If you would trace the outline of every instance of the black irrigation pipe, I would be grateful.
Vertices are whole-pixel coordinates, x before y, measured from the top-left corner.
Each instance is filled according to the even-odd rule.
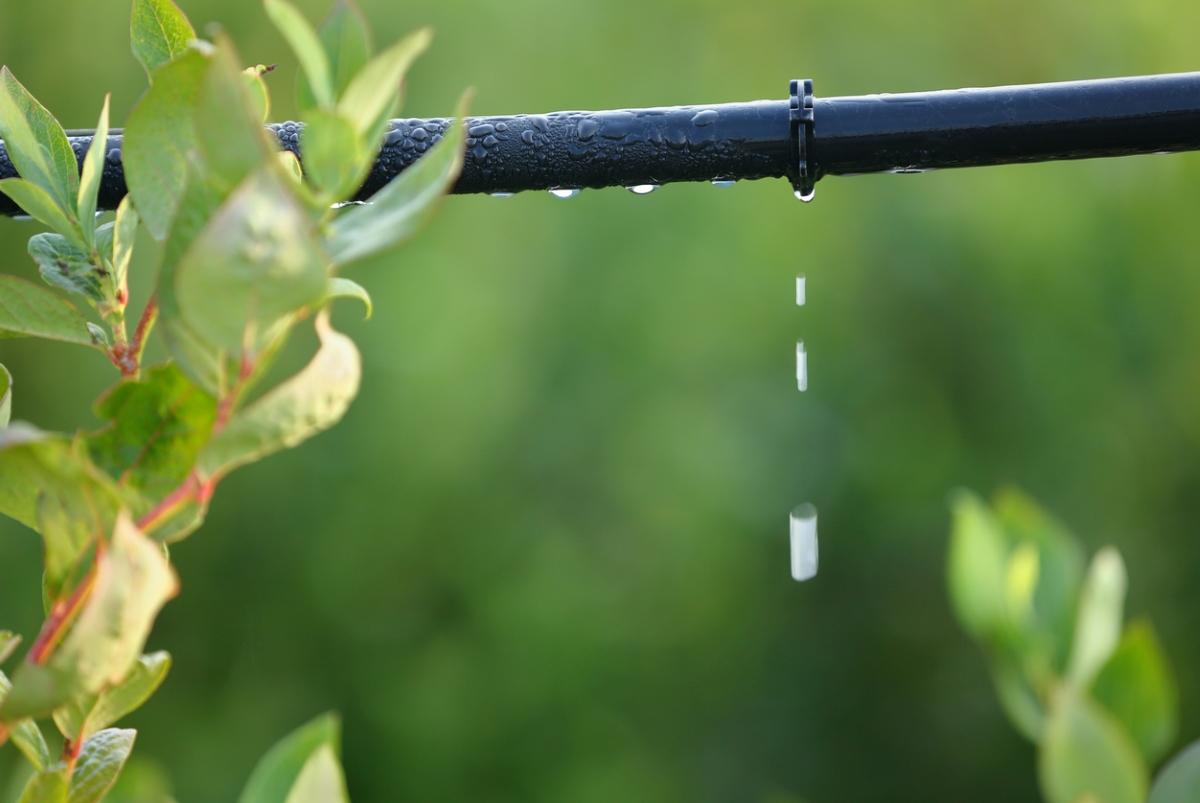
[[[813,98],[811,81],[792,81],[790,100],[643,109],[470,118],[465,165],[453,192],[503,194],[532,190],[569,190],[617,186],[646,188],[678,181],[723,181],[787,177],[800,197],[810,199],[816,180],[829,175],[920,172],[935,169],[1200,150],[1200,72],[1196,73],[902,94]],[[412,163],[444,133],[448,119],[392,121],[381,153],[358,197],[365,200]],[[106,144],[108,156],[99,199],[100,209],[113,209],[126,191],[120,153],[122,133],[114,131]],[[271,125],[284,147],[298,154],[300,124],[286,123]],[[91,131],[73,131],[70,138],[80,162],[92,142]],[[0,142],[0,179],[17,175]],[[0,214],[17,214],[21,210],[0,194]]]

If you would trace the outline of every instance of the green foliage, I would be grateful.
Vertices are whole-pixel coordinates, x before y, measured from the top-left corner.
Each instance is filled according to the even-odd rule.
[[[328,60],[334,95],[341,96],[352,79],[369,60],[372,52],[371,37],[367,23],[358,7],[350,0],[337,0],[318,33]],[[314,110],[318,105],[305,71],[301,71],[297,77],[297,104],[306,114]]]
[[[959,623],[985,648],[1002,706],[1016,728],[1038,746],[1038,775],[1046,803],[1117,803],[1146,800],[1150,764],[1160,760],[1176,739],[1178,699],[1168,662],[1148,621],[1123,627],[1127,574],[1121,555],[1111,546],[1099,551],[1082,577],[1083,549],[1066,530],[1025,497],[1011,491],[998,496],[993,508],[965,491],[953,498],[954,522],[948,558],[948,588]]]
[[[354,196],[380,147],[384,115],[392,109],[406,68],[428,42],[427,31],[409,37],[373,60],[361,15],[345,1],[335,7],[319,36],[286,1],[267,0],[265,8],[299,56],[317,106],[305,132],[306,171],[262,127],[270,102],[262,65],[246,69],[227,36],[200,42],[183,13],[170,0],[135,0],[131,18],[132,48],[153,82],[125,126],[123,158],[130,191],[110,224],[95,225],[109,123],[109,98],[104,100],[94,141],[80,167],[59,123],[4,69],[0,74],[0,133],[22,177],[1,182],[0,188],[54,231],[32,236],[28,251],[51,290],[11,276],[0,276],[0,336],[42,338],[95,346],[105,352],[122,377],[94,403],[102,427],[69,438],[10,421],[12,376],[0,365],[0,511],[42,534],[46,623],[11,679],[0,673],[0,742],[11,738],[35,769],[21,800],[94,803],[113,789],[133,747],[135,732],[109,728],[145,702],[165,679],[172,661],[167,653],[141,654],[156,615],[180,587],[164,546],[199,527],[218,482],[233,469],[298,444],[339,422],[359,391],[362,358],[350,338],[333,330],[328,306],[337,298],[356,298],[371,312],[371,296],[357,283],[337,276],[341,253],[355,253],[355,236],[370,236],[358,253],[374,253],[406,240],[448,189],[461,165],[462,133],[459,125],[381,199],[386,218],[373,222],[354,209],[339,216],[331,207]],[[294,733],[264,757],[242,796],[247,803],[347,801],[339,754],[340,724],[327,714]],[[164,246],[157,287],[131,338],[125,326],[129,271],[141,221]],[[321,344],[306,367],[247,401],[296,324],[311,317]],[[172,360],[152,367],[140,364],[146,338],[156,323]],[[51,717],[65,739],[62,761],[54,761],[36,719]],[[99,314],[105,325],[89,322],[55,291],[82,296]],[[0,632],[0,659],[9,657],[20,639]]]
[[[1162,771],[1156,780],[1150,792],[1148,803],[1190,803],[1200,799],[1200,742],[1195,742],[1179,753]]]

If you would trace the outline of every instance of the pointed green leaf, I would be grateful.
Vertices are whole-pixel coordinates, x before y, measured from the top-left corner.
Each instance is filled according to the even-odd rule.
[[[302,132],[301,147],[304,174],[319,193],[323,206],[350,198],[360,186],[371,166],[372,156],[353,124],[338,114],[319,110],[311,114]]]
[[[153,86],[134,108],[128,119],[123,138],[123,163],[126,180],[135,205],[155,239],[164,240],[181,202],[188,179],[188,154],[196,145],[193,109],[209,63],[205,55],[192,51],[158,70]]]
[[[998,650],[992,655],[991,667],[993,681],[1002,707],[1009,720],[1020,733],[1035,744],[1040,741],[1044,723],[1044,714],[1040,700],[1022,671],[1017,658],[1002,650]]]
[[[75,743],[86,740],[93,734],[108,727],[138,708],[153,694],[165,679],[171,665],[170,655],[164,651],[141,656],[125,678],[117,684],[104,689],[97,694],[85,695],[70,701],[54,711],[53,718],[63,736]]]
[[[269,71],[266,66],[260,64],[242,71],[242,80],[247,95],[251,100],[260,120],[265,124],[269,118],[270,108],[270,95],[262,75]]]
[[[311,755],[299,774],[286,799],[286,803],[348,803],[348,797],[342,768],[333,748],[328,744],[323,744]]]
[[[207,180],[214,181],[227,191],[238,185],[249,175],[273,159],[273,149],[259,111],[246,89],[240,66],[240,58],[228,36],[217,36],[217,45],[212,53],[210,66],[203,79],[196,97],[194,118],[196,131],[196,142]]]
[[[102,300],[104,296],[100,272],[87,254],[77,248],[63,236],[51,233],[44,233],[33,236],[28,242],[28,252],[38,266],[40,275],[47,283],[69,292],[81,294],[94,303]]]
[[[68,791],[67,771],[59,766],[49,771],[36,774],[29,781],[17,803],[66,803]]]
[[[338,103],[338,113],[353,122],[359,133],[365,136],[372,132],[380,120],[395,104],[403,79],[413,61],[427,49],[432,40],[432,31],[428,28],[423,28],[411,34],[374,57],[356,74]]]
[[[8,630],[0,630],[0,665],[9,659],[21,643],[21,637]]]
[[[947,573],[950,599],[960,624],[976,639],[988,638],[1008,621],[1005,578],[1008,548],[1002,528],[992,513],[979,498],[967,492],[960,492],[953,501],[953,525],[948,558]]]
[[[238,803],[287,803],[289,793],[312,755],[324,746],[330,747],[336,757],[340,752],[341,725],[338,717],[333,714],[323,714],[290,734],[274,746],[259,762],[238,799]]]
[[[1131,738],[1118,723],[1089,699],[1068,686],[1064,686],[1055,697],[1045,728],[1039,759],[1040,784],[1047,803],[1077,803],[1088,795],[1101,803],[1136,803],[1145,799],[1147,787],[1147,768]]]
[[[115,287],[121,290],[126,289],[129,265],[131,261],[139,221],[139,216],[130,196],[126,195],[119,204],[112,230],[111,251],[110,260],[113,271],[113,280]]]
[[[186,16],[171,0],[134,0],[131,18],[131,44],[133,53],[146,71],[149,79],[154,83],[157,69],[187,53],[189,41],[195,39],[196,35]]]
[[[1116,549],[1109,547],[1097,552],[1089,569],[1080,598],[1075,634],[1067,670],[1067,678],[1079,688],[1087,689],[1115,650],[1119,641],[1122,628],[1127,576],[1123,561]]]
[[[38,772],[45,771],[53,762],[49,748],[40,729],[32,719],[23,718],[6,726],[12,742]],[[0,672],[0,701],[3,701],[11,690],[11,683],[4,672]]]
[[[90,246],[94,246],[95,232],[94,222],[97,205],[97,198],[105,164],[109,127],[109,109],[111,94],[106,95],[94,137],[86,155],[81,172],[77,203],[79,220],[84,240]]]
[[[74,211],[70,219],[63,212],[55,200],[40,186],[20,178],[0,179],[0,192],[4,192],[28,214],[67,238],[82,251],[87,251],[88,247],[81,234],[78,225],[73,221]]]
[[[10,157],[22,177],[46,191],[58,207],[73,224],[77,222],[74,218],[79,184],[79,166],[73,149],[61,125],[25,88],[5,66],[0,71],[0,136],[7,144],[11,135],[14,139],[10,150]],[[31,146],[30,137],[35,146]]]
[[[198,460],[198,469],[205,478],[223,476],[239,466],[255,461],[284,448],[291,448],[339,422],[357,393],[361,376],[361,358],[352,340],[329,327],[327,310],[322,310],[314,323],[322,345],[308,365],[295,376],[269,391],[237,414],[203,449]]]
[[[369,60],[372,52],[371,41],[368,25],[360,10],[351,0],[338,0],[323,23],[319,31],[320,39],[329,60],[335,96],[341,96],[352,79]],[[297,79],[297,104],[301,110],[307,112],[318,105],[305,74],[302,70]]]
[[[12,391],[12,378],[10,373],[4,366],[0,364],[0,429],[7,428],[11,419]],[[0,636],[0,657],[4,652],[4,640]]]
[[[1174,757],[1160,773],[1153,786],[1148,799],[1148,803],[1194,803],[1200,799],[1200,740],[1193,743]]]
[[[329,59],[314,29],[299,11],[285,0],[264,0],[264,6],[268,16],[283,36],[297,57],[306,76],[318,105],[325,108],[332,108],[335,100]]]
[[[1152,625],[1147,621],[1139,621],[1127,627],[1116,650],[1097,677],[1092,690],[1093,696],[1126,727],[1148,762],[1152,765],[1165,756],[1175,740],[1178,724],[1178,693],[1166,657]]]
[[[362,301],[367,309],[364,319],[371,319],[373,308],[371,298],[365,289],[351,280],[339,277],[334,277],[329,280],[327,295],[328,299],[345,298],[353,298]]]
[[[30,336],[86,345],[95,345],[87,329],[85,319],[70,305],[49,291],[30,282],[13,276],[0,275],[0,337],[21,337]]]
[[[343,265],[396,248],[411,239],[432,217],[441,201],[457,179],[462,166],[463,154],[463,127],[461,121],[451,126],[444,137],[416,162],[372,197],[369,204],[352,207],[329,226],[327,250],[336,264]],[[459,118],[465,113],[468,96],[464,96],[458,110]]]
[[[84,742],[70,781],[67,803],[99,803],[115,784],[132,750],[136,735],[135,730],[107,729],[98,732]]]

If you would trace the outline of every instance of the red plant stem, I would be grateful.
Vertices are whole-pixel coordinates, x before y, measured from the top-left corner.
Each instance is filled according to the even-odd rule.
[[[140,365],[141,358],[147,335],[152,328],[158,316],[158,307],[155,294],[152,294],[148,300],[140,318],[129,346],[129,350],[135,362]]]
[[[138,529],[145,533],[149,533],[168,518],[189,502],[199,500],[199,493],[202,489],[198,475],[194,472],[186,478],[182,484],[161,501],[137,522]]]
[[[31,647],[26,660],[37,665],[45,665],[70,624],[82,608],[94,585],[96,574],[95,562],[92,567],[67,599],[56,602],[41,630],[37,639]],[[97,552],[96,563],[100,559]]]

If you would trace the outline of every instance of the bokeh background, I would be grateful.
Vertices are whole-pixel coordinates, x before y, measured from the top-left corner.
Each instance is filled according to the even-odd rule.
[[[162,691],[133,718],[141,757],[169,770],[182,803],[232,800],[262,751],[291,728],[327,708],[345,713],[345,764],[354,801],[717,803],[1037,800],[1033,754],[1001,717],[981,656],[952,621],[943,586],[948,490],[1019,484],[1058,514],[1092,547],[1117,543],[1130,565],[1130,613],[1153,616],[1180,677],[1184,740],[1200,734],[1200,155],[824,180],[812,205],[796,203],[786,182],[669,186],[645,198],[612,188],[561,201],[544,194],[452,198],[416,245],[353,271],[377,302],[373,321],[347,302],[336,316],[365,352],[364,390],[341,426],[297,449],[238,472],[222,484],[206,528],[174,549],[185,592],[163,612],[150,646],[170,649],[177,663]],[[362,1],[380,43],[432,23],[438,40],[411,73],[408,115],[447,115],[463,86],[476,85],[479,114],[783,98],[791,77],[812,77],[821,96],[1198,70],[1200,5],[1179,0],[729,2],[525,0]],[[70,127],[92,127],[106,90],[121,120],[146,86],[127,44],[127,0],[0,0],[0,59]],[[0,357],[16,377],[15,416],[54,429],[96,426],[89,402],[115,378],[99,355],[65,345],[3,340]],[[295,61],[252,0],[183,0],[196,27],[221,20],[250,62],[277,63],[275,120],[291,117]],[[38,538],[8,520],[0,524],[0,624],[32,635],[40,622]],[[804,500],[821,510],[822,573],[804,586],[788,578],[787,511]],[[34,226],[0,219],[3,270],[33,277],[23,246]],[[795,391],[793,348],[802,337],[810,353],[810,391]],[[155,265],[149,240],[136,268],[143,298]],[[793,276],[807,273],[809,305],[794,306]],[[299,337],[287,357],[298,366],[313,344]],[[324,15],[326,0],[300,0],[312,19]]]

